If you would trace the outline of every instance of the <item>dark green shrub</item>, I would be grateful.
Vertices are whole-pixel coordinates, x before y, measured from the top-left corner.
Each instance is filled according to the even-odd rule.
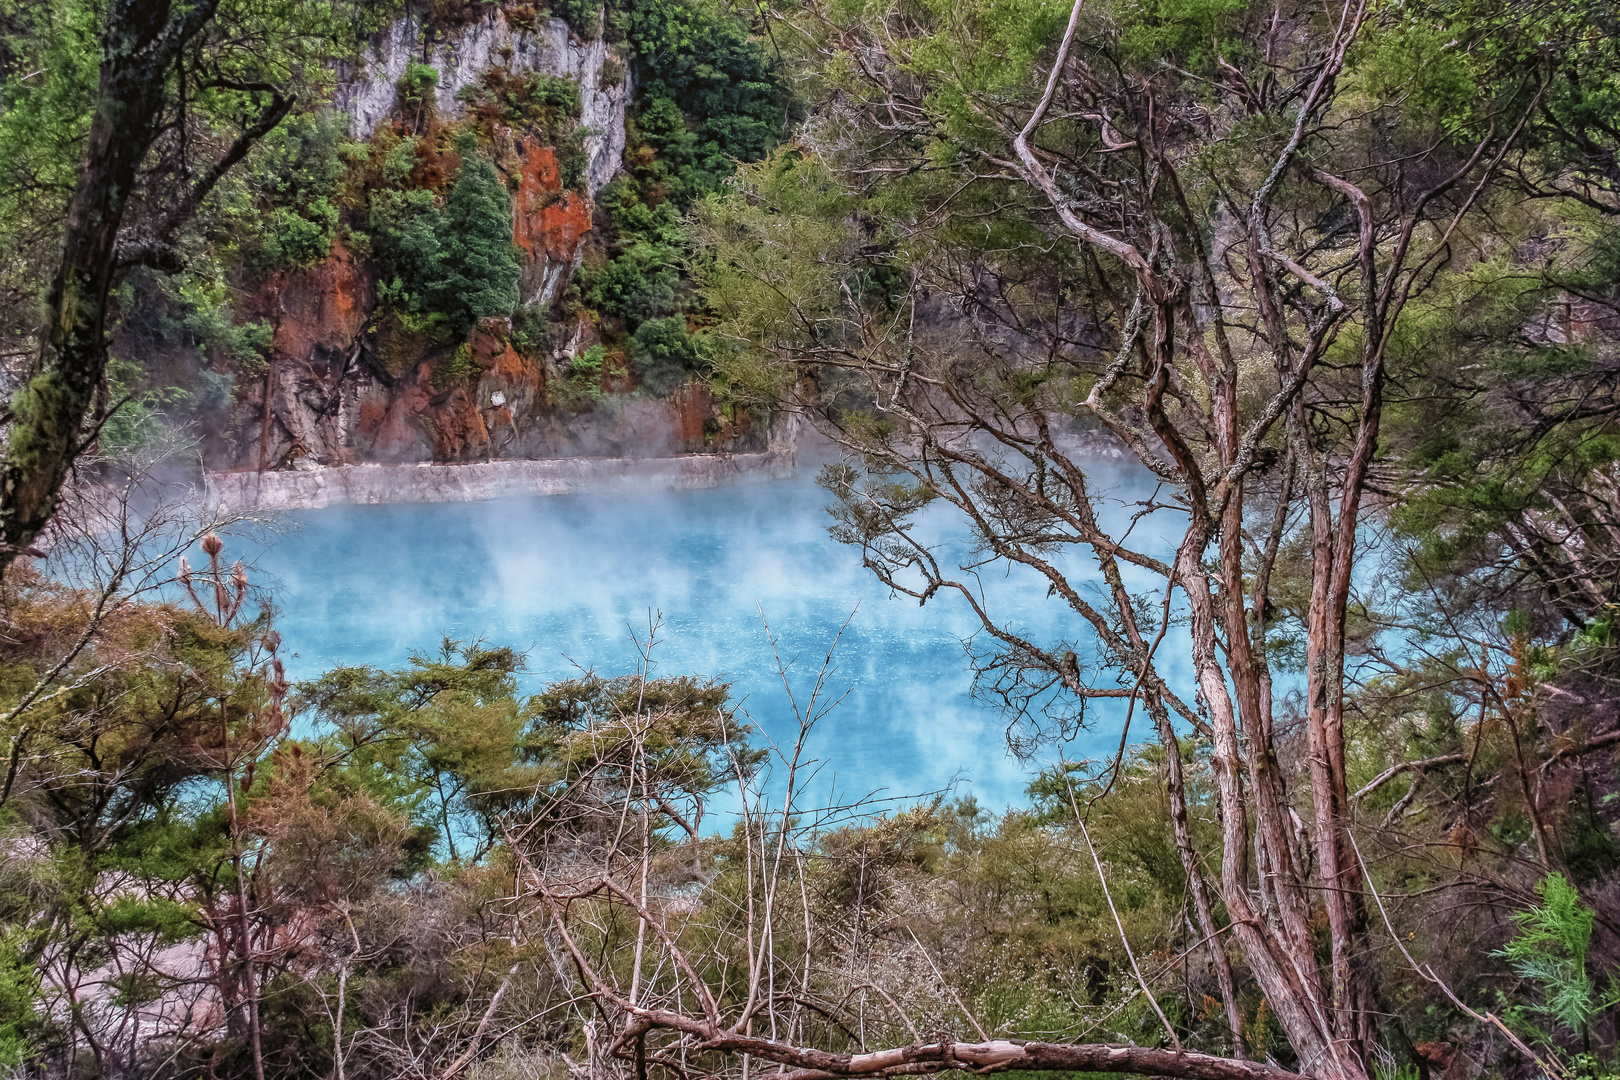
[[[577,121],[581,118],[583,109],[580,85],[569,77],[533,74],[534,86],[532,93],[533,101],[544,107],[557,109],[563,116]]]
[[[402,184],[416,168],[418,163],[417,154],[421,139],[417,136],[412,135],[402,138],[385,156],[382,163],[382,174],[385,181],[392,185]]]
[[[606,347],[598,344],[589,347],[582,353],[571,361],[568,368],[569,379],[598,380],[602,372],[606,355]]]
[[[786,123],[788,96],[776,65],[750,36],[749,24],[706,0],[629,0],[609,17],[609,37],[624,39],[633,51],[642,92],[628,156],[634,170],[602,192],[597,202],[610,222],[608,262],[579,277],[580,296],[596,310],[622,322],[631,333],[630,361],[650,392],[666,393],[703,366],[681,316],[687,305],[679,269],[689,247],[681,212],[695,199],[718,189],[739,160],[759,160],[775,146]],[[604,68],[602,79],[613,82],[621,73]]]
[[[517,250],[512,242],[513,226],[509,196],[490,161],[477,153],[472,138],[464,135],[460,145],[463,160],[445,210],[440,263],[441,273],[431,288],[437,299],[436,309],[445,311],[457,332],[466,332],[479,318],[509,315],[518,304],[518,280],[521,270]]]
[[[659,178],[680,203],[715,190],[733,172],[736,161],[758,161],[779,141],[787,120],[788,95],[777,65],[751,37],[746,22],[695,0],[636,0],[630,7],[629,38],[640,62],[643,104],[637,128],[665,166]]]
[[[443,227],[439,210],[432,192],[416,189],[408,191],[383,191],[372,194],[369,225],[383,273],[378,298],[404,310],[419,310],[431,300],[428,294],[432,283],[437,277],[442,255],[439,239]]]
[[[677,316],[648,319],[638,327],[631,340],[629,350],[630,365],[646,388],[656,394],[667,394],[703,368],[703,361],[697,349],[694,337],[687,332],[684,318]]]
[[[614,182],[602,191],[599,202],[612,223],[617,254],[604,268],[582,277],[581,288],[587,301],[599,311],[628,321],[633,326],[647,319],[668,315],[678,309],[680,278],[677,268],[685,241],[684,227],[676,207],[668,201],[652,204],[642,201],[635,183],[627,178]]]
[[[599,197],[599,203],[612,222],[618,241],[622,244],[653,244],[674,248],[683,245],[686,239],[685,227],[678,209],[669,201],[648,202],[643,199],[634,184],[624,177],[603,189]]]
[[[596,310],[635,323],[675,311],[680,277],[675,265],[677,253],[663,246],[639,243],[630,246],[584,283],[585,297]]]
[[[559,142],[557,146],[559,176],[563,188],[580,188],[588,161],[588,157],[584,149],[585,129],[576,127],[567,137]]]

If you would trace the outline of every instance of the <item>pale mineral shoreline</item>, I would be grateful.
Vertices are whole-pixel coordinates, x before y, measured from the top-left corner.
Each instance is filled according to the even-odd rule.
[[[342,504],[433,503],[491,500],[508,497],[585,494],[619,490],[691,490],[788,478],[796,473],[796,455],[791,451],[775,450],[757,453],[699,454],[658,458],[569,458],[495,461],[449,464],[420,463],[339,465],[305,470],[213,472],[203,474],[206,503],[236,513],[313,509]]]

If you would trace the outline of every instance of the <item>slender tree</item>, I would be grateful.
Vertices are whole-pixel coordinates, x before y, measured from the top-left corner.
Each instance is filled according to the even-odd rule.
[[[1410,347],[1400,332],[1403,311],[1455,259],[1542,95],[1538,71],[1466,100],[1462,67],[1415,86],[1390,83],[1380,71],[1410,63],[1436,30],[1433,12],[1392,21],[1363,3],[1181,13],[1186,21],[1119,27],[1076,0],[1060,24],[1045,9],[1002,18],[976,7],[851,21],[820,7],[797,27],[828,83],[824,112],[799,154],[745,170],[736,192],[704,211],[711,256],[699,270],[732,347],[719,362],[734,382],[805,413],[853,455],[827,479],[841,501],[838,531],[888,586],[926,602],[946,593],[971,606],[984,631],[979,685],[1022,718],[1072,731],[1093,701],[1122,700],[1147,713],[1165,747],[1166,789],[1201,934],[1229,938],[1293,1046],[1299,1072],[1336,1080],[1366,1080],[1377,1031],[1361,869],[1352,848],[1344,709],[1358,551],[1378,457],[1391,353]],[[929,504],[948,504],[968,523],[983,558],[1038,575],[1083,627],[1065,641],[1034,641],[980,589],[977,567],[944,563],[919,512]],[[1104,525],[1108,496],[1086,454],[1099,438],[1124,449],[1170,496],[1143,505],[1161,528],[1177,517],[1169,547]],[[1177,725],[1196,733],[1215,781],[1222,843],[1211,864],[1191,845]],[[1306,668],[1297,751],[1287,732],[1295,718],[1277,697],[1273,649],[1295,641]],[[1193,682],[1175,685],[1160,652],[1172,616],[1187,620]],[[1235,1055],[1243,1055],[1241,1016],[1224,952],[1214,949]],[[1135,581],[1157,582],[1146,604]],[[1038,57],[1038,83],[1021,74]]]

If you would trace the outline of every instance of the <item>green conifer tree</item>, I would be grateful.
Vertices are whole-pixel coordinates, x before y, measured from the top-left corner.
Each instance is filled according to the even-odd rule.
[[[445,209],[439,256],[441,276],[433,285],[434,307],[450,316],[454,332],[462,335],[483,317],[509,315],[517,305],[520,265],[512,239],[513,227],[509,197],[489,160],[478,154],[474,137],[467,133],[458,142],[462,163]]]

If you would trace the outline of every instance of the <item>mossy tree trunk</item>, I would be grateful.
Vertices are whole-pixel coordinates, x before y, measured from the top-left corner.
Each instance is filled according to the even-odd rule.
[[[56,508],[61,487],[87,441],[82,430],[107,362],[106,309],[116,267],[119,230],[142,162],[158,131],[167,95],[167,83],[180,51],[214,15],[219,0],[196,0],[178,10],[163,0],[112,0],[105,14],[99,90],[77,182],[66,215],[61,261],[46,298],[39,357],[30,380],[12,397],[10,433],[0,474],[0,576],[43,530]]]

